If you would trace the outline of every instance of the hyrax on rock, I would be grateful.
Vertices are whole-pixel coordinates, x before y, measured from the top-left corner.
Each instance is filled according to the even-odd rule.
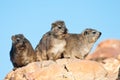
[[[35,51],[39,58],[40,55],[41,57],[41,59],[44,60],[55,60],[61,58],[61,54],[65,51],[66,42],[65,38],[67,35],[67,29],[65,24],[64,21],[59,21],[61,20],[57,21],[51,24],[52,25],[51,30],[44,34],[42,38],[36,48]]]
[[[12,35],[11,40],[12,38],[12,47],[10,53],[10,59],[14,67],[14,69],[27,65],[27,64],[35,61],[35,53],[33,48],[30,42],[25,38],[23,34],[15,34],[17,35]]]
[[[92,48],[94,44],[98,39],[101,35],[101,32],[98,31],[94,29],[88,28],[86,29],[80,34],[74,34],[68,33],[68,37],[66,39],[67,44],[66,47],[65,53],[63,54],[65,58],[73,58],[84,59],[88,54],[91,50],[91,48]]]

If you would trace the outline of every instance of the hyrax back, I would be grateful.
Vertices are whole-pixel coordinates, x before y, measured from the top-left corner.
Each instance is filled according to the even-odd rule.
[[[14,35],[11,37],[12,41],[12,47],[10,53],[10,59],[15,69],[16,68],[21,67],[27,65],[27,64],[35,61],[35,54],[30,42],[25,38],[23,34],[16,34],[18,35]]]
[[[94,29],[89,29],[91,28],[87,29],[89,28],[85,29],[81,34],[73,34],[69,33],[68,35],[70,35],[66,38],[67,46],[66,44],[66,49],[64,55],[65,58],[73,58],[84,59],[88,54],[96,41],[97,41],[101,34],[102,33]]]
[[[35,50],[36,54],[41,55],[42,60],[55,60],[61,58],[61,54],[64,52],[66,44],[65,38],[67,34],[67,29],[65,25],[64,21],[57,21],[53,23],[52,22],[52,27],[50,31],[44,34],[42,38],[37,46]]]

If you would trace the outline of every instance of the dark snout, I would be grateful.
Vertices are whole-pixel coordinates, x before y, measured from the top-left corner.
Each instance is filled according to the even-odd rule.
[[[101,31],[99,34],[102,35]]]
[[[64,33],[65,34],[67,34],[68,30],[69,29],[65,28]]]
[[[102,34],[101,31],[100,33],[99,31],[99,38]]]

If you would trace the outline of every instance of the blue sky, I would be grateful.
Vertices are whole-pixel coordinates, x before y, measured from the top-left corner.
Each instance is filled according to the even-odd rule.
[[[120,0],[0,0],[0,28],[1,26],[0,33],[1,38],[0,43],[0,48],[1,52],[0,61],[0,80],[2,80],[5,76],[7,73],[11,71],[13,67],[10,61],[9,54],[9,50],[10,52],[12,42],[11,40],[11,36],[15,34],[22,33],[30,41],[34,48],[35,48],[41,38],[43,34],[50,30],[51,26],[51,23],[57,20],[64,20],[69,31],[69,32],[74,33],[80,33],[86,28],[93,28],[98,30],[102,32],[102,36],[99,39],[95,44],[93,50],[99,42],[108,39],[120,39]]]

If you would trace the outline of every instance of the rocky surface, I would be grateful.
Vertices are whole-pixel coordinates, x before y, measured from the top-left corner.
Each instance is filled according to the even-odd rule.
[[[4,80],[120,80],[120,54],[120,41],[118,40],[107,40],[102,42],[101,42],[98,46],[96,50],[95,50],[93,54],[88,55],[87,60],[71,59],[60,59],[54,62],[55,61],[51,61],[35,62],[31,63],[24,67],[18,68],[17,70],[9,72],[6,76]]]
[[[58,60],[55,62],[51,61],[37,62],[32,63],[24,67],[18,69],[14,71],[12,71],[6,76],[5,80],[106,80],[107,72],[102,65],[94,61],[85,60],[71,59],[60,59],[62,60]]]
[[[96,60],[100,61],[98,60],[102,60],[108,58],[118,58],[118,56],[120,53],[120,40],[115,40],[111,39],[113,40],[106,40],[102,42],[98,45],[96,49],[93,53],[94,54],[89,54],[86,59]]]
[[[107,76],[109,80],[116,80],[116,79],[118,76],[118,72],[120,65],[120,61],[118,59],[112,58],[108,58],[104,60],[103,60],[101,64],[102,64],[105,69],[107,70],[108,74]]]

